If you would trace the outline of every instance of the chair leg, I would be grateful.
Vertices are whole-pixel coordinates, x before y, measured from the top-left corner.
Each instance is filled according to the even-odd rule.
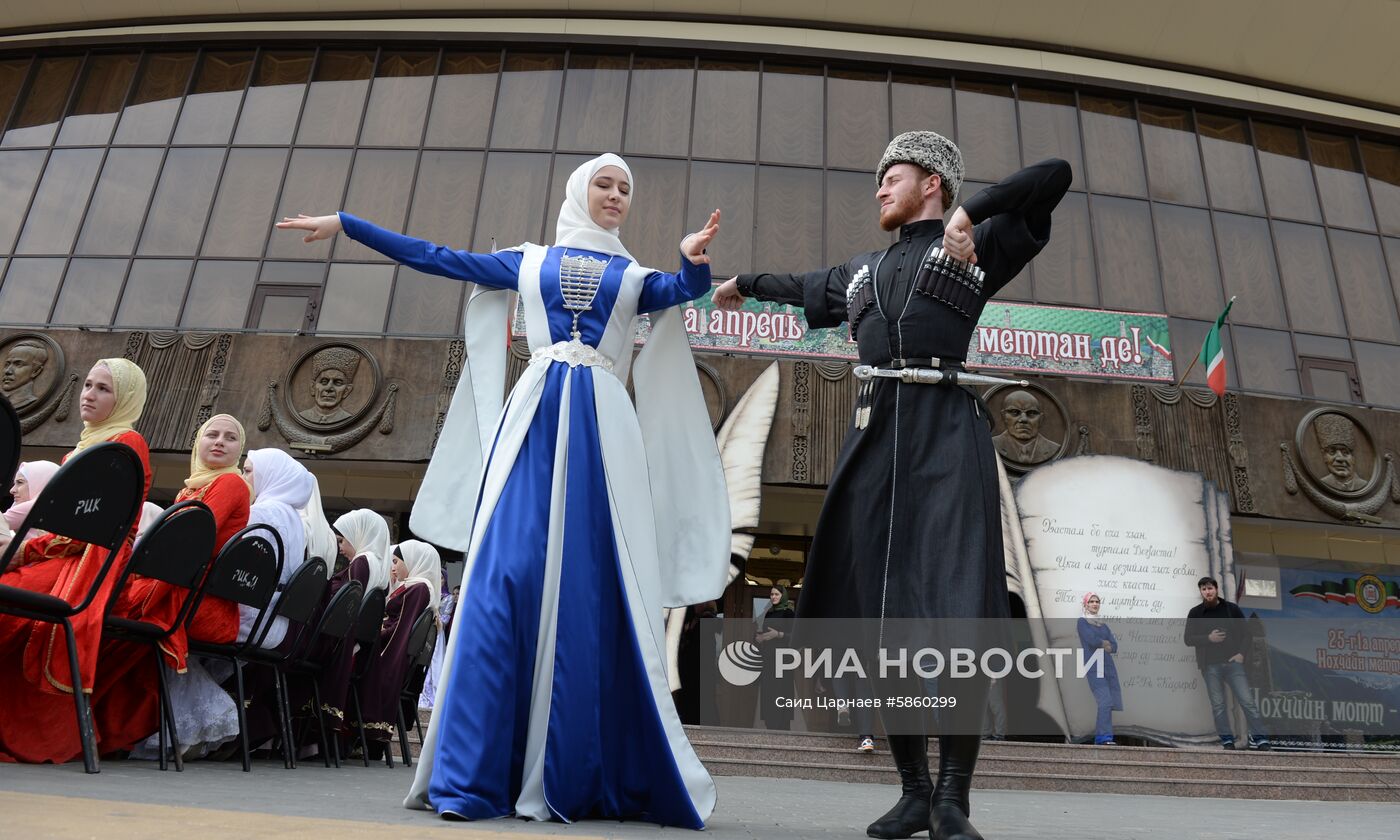
[[[243,660],[234,659],[237,699],[237,710],[243,767],[244,772],[251,772],[251,753],[247,728],[245,691],[243,675]]]
[[[311,716],[317,728],[324,765],[327,768],[332,768],[331,755],[324,718],[322,711],[322,703],[318,683],[313,677],[310,681],[313,689],[313,707]]]
[[[408,740],[402,702],[396,704],[397,708],[397,729],[401,750],[403,763],[408,767],[412,767],[412,760]]]
[[[369,763],[367,743],[365,734],[364,723],[358,692],[358,685],[353,683],[350,687],[352,701],[362,754],[362,759],[364,767],[369,768]]]
[[[154,649],[154,655],[155,667],[157,671],[158,699],[159,704],[158,729],[158,769],[163,772],[168,769],[167,748],[167,720],[164,705],[164,676],[160,661],[158,649]]]
[[[62,622],[67,644],[78,727],[83,751],[85,772],[91,774],[100,773],[100,768],[88,699],[83,689],[75,636],[71,623],[65,618]]]
[[[289,707],[290,702],[287,690],[287,679],[280,669],[274,667],[274,688],[276,692],[279,722],[279,728],[281,735],[285,769],[295,769],[297,742],[293,738],[293,732]]]
[[[156,648],[155,657],[159,680],[160,703],[162,720],[167,724],[175,768],[178,773],[183,771],[182,747],[179,740],[173,706],[170,700],[169,689],[169,681],[160,657],[160,649]]]

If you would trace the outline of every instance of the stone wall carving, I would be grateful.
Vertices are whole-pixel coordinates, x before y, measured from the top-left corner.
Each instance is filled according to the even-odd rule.
[[[1139,458],[1174,469],[1200,473],[1231,493],[1235,509],[1244,512],[1254,512],[1254,504],[1239,399],[1231,393],[1222,400],[1208,390],[1136,384],[1131,387],[1135,440]]]
[[[1384,521],[1375,515],[1389,498],[1400,503],[1400,480],[1396,475],[1394,454],[1380,449],[1368,428],[1350,412],[1336,407],[1321,407],[1308,412],[1296,426],[1293,443],[1297,453],[1286,441],[1280,444],[1285,489],[1292,495],[1300,492],[1322,511],[1336,518],[1377,524]]]
[[[152,449],[188,450],[199,425],[211,416],[222,386],[233,338],[229,333],[154,331],[128,334],[124,356],[141,367],[147,379],[147,403],[137,427]]]
[[[392,382],[385,387],[377,358],[359,345],[341,341],[320,344],[307,349],[289,368],[282,380],[270,380],[257,427],[264,431],[274,424],[290,447],[312,454],[326,454],[344,450],[360,442],[375,428],[385,435],[393,432],[398,385]],[[385,400],[375,406],[382,393]]]
[[[56,419],[66,419],[68,405],[78,376],[68,373],[63,348],[50,336],[32,331],[10,336],[0,343],[0,392],[8,399],[20,418],[22,433],[28,433],[62,409],[64,414]]]

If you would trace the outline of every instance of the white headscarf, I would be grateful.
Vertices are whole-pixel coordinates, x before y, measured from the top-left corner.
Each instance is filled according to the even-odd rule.
[[[555,246],[570,247],[621,256],[636,262],[619,238],[619,230],[608,230],[594,222],[588,211],[589,186],[596,173],[605,166],[615,166],[625,173],[630,186],[629,196],[635,201],[635,183],[630,168],[617,154],[607,153],[581,164],[571,175],[567,181],[565,198],[561,206],[556,226]]]
[[[307,556],[311,558],[321,558],[327,565],[328,576],[335,564],[338,548],[336,537],[324,513],[318,480],[312,475],[312,491],[306,505],[298,511],[303,524]]]
[[[391,582],[390,533],[383,517],[370,509],[357,509],[344,514],[335,521],[334,527],[351,545],[356,557],[365,555],[369,566],[369,578],[366,588],[366,592],[378,589],[388,591]]]
[[[137,539],[140,539],[150,528],[155,522],[158,517],[164,512],[164,508],[154,503],[147,501],[143,505],[137,529]]]
[[[285,583],[305,559],[305,533],[297,510],[305,506],[315,485],[313,476],[286,451],[268,448],[250,451],[245,458],[253,467],[251,492],[253,499],[250,509],[249,524],[267,524],[274,528],[281,538],[283,550],[283,565],[281,581]]]
[[[394,586],[395,590],[413,584],[422,584],[428,587],[430,594],[430,603],[435,615],[439,607],[441,595],[441,561],[437,550],[430,544],[417,540],[407,540],[394,547],[393,551],[402,558],[407,568],[408,577]]]

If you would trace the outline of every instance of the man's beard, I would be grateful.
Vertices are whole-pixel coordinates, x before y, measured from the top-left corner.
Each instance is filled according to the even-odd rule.
[[[887,208],[881,208],[880,225],[883,231],[894,231],[906,223],[916,215],[922,207],[922,203],[914,195],[904,197],[896,197],[892,205]]]

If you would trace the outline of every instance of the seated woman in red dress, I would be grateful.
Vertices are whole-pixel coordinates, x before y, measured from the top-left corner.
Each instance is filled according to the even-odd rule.
[[[245,438],[243,426],[231,415],[221,414],[208,419],[198,430],[190,459],[190,475],[174,502],[197,500],[208,506],[216,519],[215,555],[232,536],[249,523],[250,491],[238,468]],[[102,646],[99,676],[104,688],[95,697],[94,715],[104,733],[103,750],[126,750],[156,732],[159,722],[158,687],[148,647],[109,639]],[[162,646],[163,663],[175,678],[170,685],[180,743],[186,747],[223,739],[229,732],[212,737],[197,722],[209,718],[207,696],[223,690],[196,664],[187,662],[189,641],[183,628],[172,634]],[[148,578],[132,577],[113,606],[112,615],[168,626],[176,619],[188,590]],[[203,601],[189,628],[189,637],[212,643],[232,643],[239,632],[239,606],[225,599],[209,597]],[[233,710],[232,699],[213,698]],[[235,718],[232,734],[237,732]]]
[[[82,747],[73,711],[71,672],[62,629],[56,625],[10,616],[0,616],[0,723],[0,761],[64,762],[81,755]],[[64,459],[105,440],[127,444],[137,453],[144,467],[143,501],[151,481],[148,445],[133,428],[145,407],[146,375],[135,363],[125,359],[102,359],[93,366],[83,386],[79,409],[84,426],[77,446]],[[89,591],[105,556],[104,550],[60,536],[49,534],[26,542],[16,557],[16,567],[0,576],[0,583],[79,602]],[[87,692],[103,688],[95,680],[104,604],[130,554],[136,522],[91,607],[71,620],[76,639],[82,684]],[[102,749],[102,730],[96,732]]]

